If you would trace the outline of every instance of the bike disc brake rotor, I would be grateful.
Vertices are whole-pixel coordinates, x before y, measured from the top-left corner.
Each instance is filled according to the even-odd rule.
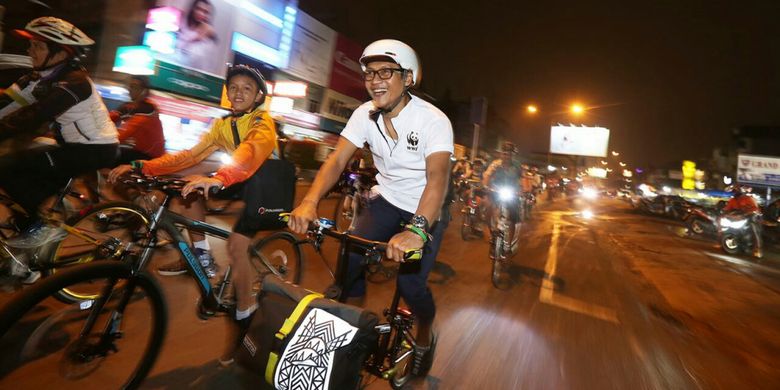
[[[100,334],[94,334],[83,338],[79,338],[67,346],[59,365],[60,374],[65,378],[71,380],[77,380],[88,376],[98,368],[107,354],[99,344],[100,340]]]

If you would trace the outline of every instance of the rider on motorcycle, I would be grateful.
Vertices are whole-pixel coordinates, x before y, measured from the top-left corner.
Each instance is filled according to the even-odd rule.
[[[749,216],[749,221],[754,237],[754,257],[759,258],[763,257],[762,247],[761,216],[759,207],[756,201],[750,194],[753,190],[749,187],[738,185],[733,187],[733,197],[727,203],[723,210],[725,213],[737,211]]]

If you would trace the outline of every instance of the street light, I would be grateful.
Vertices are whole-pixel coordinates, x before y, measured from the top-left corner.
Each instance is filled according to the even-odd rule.
[[[602,160],[601,163],[603,165],[608,165],[608,162],[604,160]]]
[[[627,165],[623,162],[619,162],[619,164],[621,167],[625,167]]]
[[[611,154],[616,157],[620,155],[620,153],[616,151],[612,151]]]
[[[575,115],[581,115],[584,113],[585,109],[581,104],[577,103],[574,104],[573,103],[570,109],[571,113]]]
[[[538,112],[538,109],[536,105],[531,104],[526,107],[526,111],[530,114],[534,114]]]

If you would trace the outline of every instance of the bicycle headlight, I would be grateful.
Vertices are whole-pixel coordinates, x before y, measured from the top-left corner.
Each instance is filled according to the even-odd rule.
[[[502,187],[498,189],[498,191],[499,199],[503,201],[508,201],[512,199],[514,194],[514,190],[513,192],[511,188],[503,187]]]
[[[233,163],[233,159],[231,155],[226,153],[221,153],[223,154],[219,155],[220,162],[224,165],[230,165]]]

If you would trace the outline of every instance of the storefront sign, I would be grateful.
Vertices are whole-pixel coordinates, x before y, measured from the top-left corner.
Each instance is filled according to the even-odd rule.
[[[780,186],[780,158],[774,157],[740,154],[738,157],[737,172],[737,182],[742,183],[772,186]]]
[[[151,75],[155,73],[154,68],[154,58],[152,57],[151,50],[146,46],[125,46],[117,48],[114,65],[112,70],[116,72],[138,75]]]
[[[223,84],[223,80],[219,78],[198,72],[176,65],[160,61],[159,60],[156,67],[157,71],[156,74],[150,77],[151,85],[156,88],[194,97],[213,102],[220,102]]]
[[[340,134],[345,127],[347,123],[337,121],[323,117],[321,120],[321,129],[324,131],[336,134]]]
[[[349,96],[340,93],[333,90],[327,89],[324,95],[323,102],[320,113],[321,113],[322,117],[336,121],[346,123],[354,110],[363,102]]]
[[[329,85],[331,89],[343,94],[359,100],[366,100],[367,94],[362,77],[362,70],[359,61],[363,48],[355,42],[350,40],[341,34],[338,34],[333,59],[331,76]]]
[[[299,11],[297,17],[289,63],[286,72],[316,84],[327,87],[330,75],[334,48],[336,43],[336,32],[332,29],[303,12]]]

